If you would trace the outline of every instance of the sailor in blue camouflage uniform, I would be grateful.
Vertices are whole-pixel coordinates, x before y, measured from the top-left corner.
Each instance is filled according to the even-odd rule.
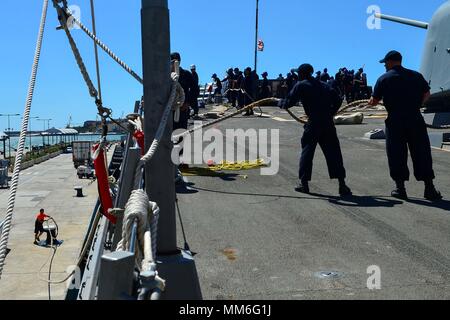
[[[440,192],[436,190],[432,180],[436,177],[433,170],[430,142],[425,122],[420,110],[424,103],[430,97],[430,88],[427,82],[421,74],[415,71],[407,69],[402,66],[402,55],[396,51],[391,51],[379,62],[385,64],[387,72],[379,78],[375,86],[374,91],[370,104],[375,106],[383,99],[388,115],[386,122],[386,146],[391,178],[396,182],[396,187],[391,196],[405,200],[408,198],[404,182],[409,180],[410,174],[407,163],[409,149],[413,164],[415,178],[419,181],[424,181],[425,185],[424,197],[430,201],[434,201],[442,199]]]
[[[286,99],[281,100],[279,104],[280,108],[286,109],[295,106],[300,100],[304,108],[305,112],[309,119],[307,124],[305,124],[303,136],[301,140],[302,146],[302,150],[299,169],[299,184],[295,190],[304,193],[309,193],[309,181],[311,181],[314,154],[318,143],[319,144],[325,156],[329,173],[330,179],[339,179],[339,194],[342,196],[348,196],[352,194],[350,188],[345,184],[346,172],[343,163],[343,159],[339,141],[334,122],[334,117],[341,105],[342,101],[337,92],[330,87],[325,83],[312,77],[314,70],[310,64],[303,64],[298,68],[299,81],[290,92]]]

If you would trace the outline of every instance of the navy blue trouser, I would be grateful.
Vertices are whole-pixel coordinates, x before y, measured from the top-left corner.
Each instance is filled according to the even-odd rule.
[[[390,118],[386,119],[386,146],[391,178],[395,181],[409,181],[410,172],[407,164],[408,156],[408,147],[410,152],[413,164],[415,178],[419,181],[433,180],[435,176],[432,166],[432,159],[430,142],[425,123],[423,118],[420,114],[413,119],[402,118],[397,120]]]
[[[188,110],[186,111],[181,111],[180,113],[180,117],[179,122],[173,122],[173,129],[174,131],[178,129],[187,129],[188,127],[189,112]]]
[[[238,91],[237,97],[238,109],[240,109],[244,107],[245,105],[245,98],[244,94],[240,91]]]
[[[237,107],[236,106],[237,98],[237,92],[235,91],[229,91],[228,94],[228,99],[230,103],[231,103],[233,108]]]
[[[193,110],[195,115],[198,115],[199,111],[199,107],[198,100],[199,94],[195,93],[193,95],[192,103],[191,101],[191,106]]]
[[[330,179],[344,179],[346,176],[346,172],[343,163],[343,159],[339,141],[334,124],[327,124],[311,125],[307,124],[301,141],[302,145],[302,150],[300,159],[299,178],[302,182],[306,182],[311,181],[313,164],[313,160],[317,144],[319,144],[325,156],[328,168]]]

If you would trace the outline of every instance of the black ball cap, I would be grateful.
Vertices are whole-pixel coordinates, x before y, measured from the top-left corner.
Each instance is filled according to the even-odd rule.
[[[387,61],[402,61],[402,56],[400,52],[394,50],[387,53],[384,59],[380,60],[380,63],[385,63]]]
[[[172,61],[175,60],[182,62],[181,61],[181,57],[179,53],[177,52],[172,52],[170,56]]]
[[[303,64],[297,69],[293,71],[300,73],[298,74],[305,74],[312,75],[314,71],[314,69],[312,65],[308,64]]]

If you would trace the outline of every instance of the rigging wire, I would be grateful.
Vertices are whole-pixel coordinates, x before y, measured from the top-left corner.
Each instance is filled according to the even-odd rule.
[[[96,64],[97,79],[98,85],[98,89],[99,99],[102,100],[101,80],[100,71],[99,59],[98,52],[98,48],[97,44],[94,40],[94,48]],[[93,31],[94,36],[96,37],[96,21],[95,17],[94,0],[90,0],[92,21]]]

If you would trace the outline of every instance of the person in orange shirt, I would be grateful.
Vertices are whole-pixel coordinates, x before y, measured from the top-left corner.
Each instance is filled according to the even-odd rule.
[[[50,218],[50,216],[46,215],[44,209],[40,209],[40,212],[37,214],[35,222],[35,237],[34,244],[39,244],[40,239],[39,239],[41,235],[45,232],[48,233],[48,231],[44,230],[43,225],[44,222]]]

